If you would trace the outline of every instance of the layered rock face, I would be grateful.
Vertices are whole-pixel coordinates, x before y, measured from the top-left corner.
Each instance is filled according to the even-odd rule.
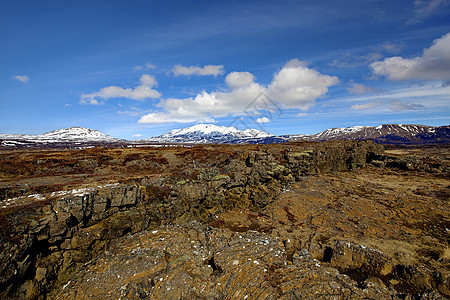
[[[148,164],[146,150],[122,160],[122,164],[140,171],[136,175],[123,178],[118,182],[77,189],[22,196],[3,200],[0,215],[1,226],[0,291],[3,298],[99,299],[124,298],[139,299],[196,299],[200,298],[229,299],[280,299],[325,298],[384,299],[409,296],[436,298],[449,296],[448,258],[431,245],[441,245],[448,236],[448,176],[449,166],[445,162],[414,157],[400,158],[384,154],[382,147],[371,142],[331,142],[273,145],[179,148],[158,150],[161,157]],[[438,177],[433,182],[437,198],[422,181],[436,173]],[[395,177],[398,182],[409,182],[398,191],[389,186]],[[413,179],[397,172],[415,172]],[[139,165],[147,165],[148,169],[139,169]],[[433,213],[425,213],[430,206]]]

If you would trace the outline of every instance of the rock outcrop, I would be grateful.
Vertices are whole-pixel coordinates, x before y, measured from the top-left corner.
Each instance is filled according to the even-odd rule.
[[[301,211],[296,205],[285,205],[280,209],[276,208],[290,187],[306,182],[305,178],[336,172],[356,170],[370,164],[383,168],[404,166],[393,163],[399,158],[383,154],[383,148],[374,142],[295,143],[273,146],[210,146],[161,150],[162,157],[148,163],[142,155],[129,156],[116,166],[143,172],[112,184],[41,194],[28,195],[3,200],[0,212],[0,296],[9,298],[32,299],[49,297],[62,299],[107,298],[246,298],[286,299],[316,297],[330,298],[334,296],[361,299],[369,297],[379,299],[395,297],[402,293],[437,297],[448,294],[448,277],[444,274],[435,274],[406,266],[379,250],[362,248],[353,234],[321,239],[326,231],[334,232],[338,225],[343,232],[351,224],[359,224],[336,215],[318,227],[318,219]],[[336,205],[321,194],[307,190],[319,215],[324,209],[321,205]],[[440,167],[422,162],[410,165],[420,169],[448,171],[448,164]],[[419,277],[414,289],[403,289],[404,285]],[[413,277],[414,272],[429,276]],[[93,166],[97,168],[101,164],[98,160]],[[148,169],[138,169],[147,164]]]
[[[375,280],[365,289],[358,288],[356,282],[346,275],[341,274],[334,268],[321,265],[320,261],[313,258],[307,250],[296,251],[290,260],[282,240],[253,231],[242,233],[235,233],[227,229],[223,230],[205,227],[199,224],[193,223],[188,226],[164,226],[152,231],[148,231],[125,237],[119,244],[91,261],[76,274],[76,280],[68,282],[53,297],[57,299],[117,299],[121,298],[134,299],[152,298],[157,299],[199,299],[203,298],[222,299],[295,299],[333,297],[359,299],[393,299],[389,296],[395,292],[385,287],[383,283]],[[127,266],[125,273],[123,265]]]

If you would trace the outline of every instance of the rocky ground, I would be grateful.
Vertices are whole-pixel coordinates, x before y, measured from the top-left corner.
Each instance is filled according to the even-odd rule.
[[[449,211],[450,177],[449,150],[445,147],[385,149],[370,142],[328,142],[241,146],[206,146],[190,148],[102,149],[0,153],[1,178],[0,187],[0,240],[0,294],[4,297],[22,299],[348,299],[444,299],[450,297],[450,215]]]

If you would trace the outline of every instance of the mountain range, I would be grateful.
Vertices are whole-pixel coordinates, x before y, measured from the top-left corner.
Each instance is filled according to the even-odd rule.
[[[375,127],[365,126],[358,126],[343,128],[334,128],[312,135],[290,135],[278,136],[265,132],[253,129],[239,130],[233,127],[218,126],[211,124],[199,124],[186,128],[172,130],[167,133],[152,138],[136,141],[131,141],[115,138],[93,129],[78,127],[74,127],[52,131],[41,135],[0,134],[0,147],[16,148],[49,147],[81,148],[99,146],[135,146],[151,144],[205,144],[209,143],[220,144],[224,143],[235,144],[261,144],[280,143],[292,141],[316,141],[339,140],[355,140],[372,139],[379,143],[398,144],[415,144],[450,143],[450,126],[443,126],[437,127],[422,125],[386,124]]]
[[[312,135],[294,135],[284,136],[291,140],[321,141],[334,140],[354,140],[371,139],[381,143],[400,144],[415,144],[438,143],[446,143],[450,142],[450,126],[444,126],[436,127],[423,125],[405,124],[386,124],[375,127],[363,126],[358,126],[343,128],[336,128],[328,129],[322,132]]]

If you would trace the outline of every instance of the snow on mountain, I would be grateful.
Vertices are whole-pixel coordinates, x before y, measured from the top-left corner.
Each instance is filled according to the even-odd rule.
[[[41,139],[55,140],[62,141],[107,141],[111,142],[120,140],[120,139],[112,137],[103,133],[99,131],[87,128],[79,127],[70,127],[72,128],[61,129],[49,132],[38,136]]]
[[[349,135],[357,133],[362,131],[368,127],[362,126],[352,126],[354,127],[340,128],[336,128],[328,129],[316,135],[317,138],[326,137],[337,137],[345,135]]]
[[[0,134],[0,147],[27,148],[31,147],[44,148],[81,148],[101,146],[122,146],[126,145],[132,147],[160,144],[183,143],[213,143],[218,144],[222,143],[243,144],[262,144],[281,143],[298,140],[305,141],[354,140],[372,139],[380,143],[407,144],[450,143],[450,126],[444,126],[436,127],[421,125],[393,124],[386,124],[374,127],[364,126],[357,126],[342,128],[334,128],[312,135],[299,134],[295,135],[277,136],[261,131],[253,129],[239,130],[233,127],[218,126],[211,124],[200,124],[186,128],[172,130],[162,135],[145,140],[137,141],[128,141],[112,137],[96,130],[79,127],[74,127],[52,131],[41,135]]]
[[[331,140],[351,140],[372,139],[383,142],[408,143],[417,142],[421,143],[435,139],[446,139],[446,133],[448,129],[446,126],[436,127],[422,125],[406,124],[384,124],[376,127],[362,126],[356,126],[344,128],[336,128],[328,129],[322,132],[312,135],[293,135],[288,137],[292,140],[322,141]],[[437,129],[439,131],[439,135],[434,134]]]
[[[121,141],[120,139],[112,137],[96,130],[80,127],[70,127],[72,128],[61,129],[38,135],[10,134],[0,134],[1,146],[26,146],[43,145],[41,144],[49,145],[57,143],[74,143],[78,144],[85,143],[111,143]]]
[[[158,142],[168,142],[191,143],[215,143],[242,142],[252,140],[256,140],[254,141],[275,137],[274,135],[254,129],[239,130],[233,127],[218,126],[211,124],[200,124],[185,128],[172,130],[164,134],[147,140],[147,141]]]
[[[385,124],[375,127],[357,126],[346,128],[339,128],[335,130],[332,134],[318,134],[317,137],[319,139],[326,137],[329,139],[337,138],[335,139],[353,139],[372,138],[372,139],[390,135],[400,136],[404,138],[410,138],[420,133],[429,132],[433,127],[430,126],[418,125],[390,124]]]
[[[199,124],[191,127],[169,131],[168,133],[146,140],[150,142],[169,143],[262,143],[280,143],[292,140],[317,141],[338,140],[355,140],[372,139],[378,142],[384,143],[405,144],[441,143],[450,141],[450,126],[432,127],[432,126],[408,124],[384,124],[376,127],[366,126],[355,126],[343,128],[332,128],[313,135],[299,135],[277,136],[264,132],[253,129],[249,129],[241,131],[233,127],[218,126],[210,124]]]

